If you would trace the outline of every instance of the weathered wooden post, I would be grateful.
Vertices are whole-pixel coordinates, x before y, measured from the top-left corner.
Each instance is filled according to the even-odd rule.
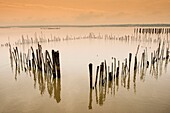
[[[38,58],[39,62],[39,70],[42,71],[42,48],[40,44],[38,42],[38,48],[39,60]]]
[[[128,71],[130,72],[131,63],[132,53],[129,53],[129,70]]]
[[[116,78],[119,78],[119,67],[117,67],[116,76]]]
[[[18,62],[17,60],[18,64],[18,70],[20,73],[20,60],[18,47],[16,47],[16,53],[17,57],[16,55]]]
[[[137,56],[135,56],[134,69],[135,71],[137,68]]]
[[[112,59],[111,70],[113,76],[113,58],[112,56]]]
[[[145,68],[145,49],[142,55],[143,57],[142,56],[143,60],[143,68]]]
[[[147,61],[147,65],[146,68],[150,67],[149,66],[149,61]]]
[[[169,47],[167,47],[166,52],[166,60],[170,59],[169,58]]]
[[[92,63],[90,63],[89,66],[89,71],[90,83],[90,89],[94,88],[92,86]]]
[[[47,49],[45,52],[45,56],[44,69],[44,73],[47,73]]]
[[[119,84],[119,67],[117,67],[116,72],[116,77],[115,81],[116,81],[117,90],[118,90]]]
[[[151,53],[151,61],[150,68],[150,72],[151,72],[153,64],[153,53]]]
[[[15,58],[16,67],[17,69],[17,61],[16,50],[17,49],[13,48],[14,52],[13,53],[14,60]]]
[[[103,79],[104,71],[104,62],[102,62],[101,65],[102,69],[101,67],[101,79],[102,87],[104,83]]]
[[[61,77],[60,70],[60,62],[59,51],[55,52],[56,61],[57,71],[57,77],[60,78]]]
[[[105,80],[107,83],[107,68],[106,59],[105,62]]]
[[[164,56],[164,52],[165,42],[163,41],[161,53],[161,58],[162,60]]]
[[[16,53],[18,61],[19,63],[19,54],[18,47],[16,47]]]
[[[12,55],[11,44],[9,44],[9,47],[10,59],[12,59]]]
[[[159,57],[160,51],[161,41],[159,41],[159,43],[157,51],[157,59],[159,59],[160,55]]]
[[[99,87],[101,83],[103,86],[103,77],[104,67],[104,63],[102,62],[100,66],[100,70],[99,83]]]
[[[53,73],[53,78],[56,78],[56,71],[55,67],[56,63],[55,52],[56,51],[52,50],[52,55],[53,65],[52,63],[53,67],[52,71]]]
[[[42,66],[45,67],[44,65],[45,63],[44,56],[42,52],[41,56],[42,60]]]
[[[23,63],[25,71],[27,70],[26,65],[25,67],[26,63],[26,54],[24,52],[23,57]]]
[[[31,60],[29,60],[29,70],[31,70]]]
[[[39,70],[39,58],[38,49],[36,49],[36,54],[37,58],[36,56],[37,60],[36,58],[37,63],[37,67]]]
[[[109,72],[109,81],[112,81],[113,77],[112,76],[112,72]]]
[[[120,74],[124,75],[124,63],[122,61],[122,73]]]
[[[116,68],[116,58],[114,58],[114,74],[115,76]]]
[[[118,67],[120,67],[120,61],[118,59]]]
[[[47,72],[51,73],[53,64],[49,53],[46,49],[47,61],[47,65],[48,69],[47,67]]]
[[[96,75],[95,86],[96,88],[98,77],[99,66],[97,66]]]
[[[28,48],[28,52],[26,56],[26,65],[28,69],[29,66],[29,50]]]
[[[23,64],[22,53],[20,51],[20,56],[21,68],[23,71]]]
[[[125,62],[124,71],[126,75],[127,65],[127,58],[125,58]]]
[[[36,64],[34,63],[36,63],[35,59],[35,55],[34,52],[33,47],[31,47],[32,53],[32,66],[34,70],[36,68]]]
[[[15,55],[15,52],[12,52],[12,55],[14,59],[16,66],[17,68],[17,59]]]

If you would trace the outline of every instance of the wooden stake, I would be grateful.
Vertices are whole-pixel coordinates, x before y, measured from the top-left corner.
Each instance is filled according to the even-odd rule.
[[[53,65],[52,63],[53,69],[52,70],[53,74],[53,78],[56,78],[56,71],[55,67],[56,63],[55,53],[53,49],[52,51],[52,55]]]
[[[131,63],[132,53],[129,53],[129,70],[128,71],[130,72]]]
[[[119,67],[117,67],[116,76],[116,78],[119,78]]]
[[[92,89],[92,63],[90,63],[89,66],[89,70],[90,82],[90,89]]]
[[[97,66],[96,75],[95,86],[96,88],[98,77],[99,66]]]
[[[137,56],[135,56],[135,58],[134,69],[135,71],[137,68]]]
[[[61,77],[60,70],[60,62],[59,55],[59,51],[58,51],[56,52],[55,53],[56,60],[57,72],[57,77],[60,78]]]
[[[106,59],[105,62],[105,80],[107,83],[107,68]]]
[[[113,77],[112,76],[112,72],[109,72],[109,81],[112,81]]]

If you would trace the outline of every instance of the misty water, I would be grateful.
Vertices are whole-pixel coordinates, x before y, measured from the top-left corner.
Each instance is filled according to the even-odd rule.
[[[137,70],[136,77],[134,77],[134,60],[138,45],[140,45],[138,53],[138,62],[141,61],[142,52],[147,49],[147,53],[148,61],[150,62],[152,52],[157,49],[159,42],[135,41],[128,41],[118,40],[122,37],[127,37],[136,36],[134,33],[134,27],[62,27],[59,29],[23,28],[0,28],[0,44],[2,44],[0,48],[0,113],[44,113],[51,112],[66,113],[70,112],[77,113],[85,113],[89,112],[96,113],[100,112],[105,113],[145,113],[143,112],[152,113],[166,113],[170,112],[170,73],[169,58],[167,62],[164,60],[157,63],[157,67],[154,72],[150,72],[150,66],[143,72],[139,69]],[[4,45],[5,43],[10,42],[12,47],[18,47],[19,51],[23,53],[27,53],[31,46],[35,49],[37,49],[37,43],[23,44],[16,44],[21,41],[23,35],[24,38],[33,38],[36,36],[51,40],[55,37],[60,39],[60,41],[40,42],[42,46],[42,51],[48,50],[51,55],[52,49],[59,50],[60,53],[61,79],[50,79],[51,75],[47,75],[38,71],[34,72],[31,70],[20,70],[20,72],[15,69],[15,65],[11,66],[9,47]],[[110,84],[109,80],[106,85],[102,86],[97,85],[95,89],[90,89],[89,69],[88,64],[93,63],[93,85],[94,87],[97,66],[99,66],[105,59],[108,67],[113,63],[112,57],[120,62],[120,68],[119,79],[113,80]],[[129,58],[129,53],[132,53],[131,71],[128,76],[123,80],[124,76],[121,73],[122,62]],[[163,34],[159,35],[162,39],[170,39],[169,35]],[[159,36],[154,34],[146,36],[156,39]],[[91,37],[99,37],[97,38],[81,38],[84,37]],[[108,37],[113,37],[116,39],[108,39]],[[65,40],[69,37],[69,40]]]

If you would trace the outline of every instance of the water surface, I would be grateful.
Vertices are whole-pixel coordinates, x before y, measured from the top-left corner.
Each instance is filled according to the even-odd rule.
[[[32,70],[25,72],[24,70],[19,73],[15,70],[15,65],[11,69],[8,47],[0,47],[1,56],[0,67],[0,100],[1,104],[0,108],[0,112],[5,113],[16,113],[20,112],[27,113],[31,112],[34,113],[40,112],[44,113],[51,112],[58,112],[62,113],[67,112],[72,112],[76,113],[83,112],[85,113],[90,112],[100,112],[107,113],[111,112],[126,113],[130,113],[134,112],[139,113],[147,112],[154,113],[166,113],[170,111],[170,75],[169,65],[164,63],[159,63],[159,67],[156,74],[150,74],[149,67],[143,77],[140,72],[137,72],[136,79],[134,79],[133,62],[132,63],[132,69],[129,77],[126,78],[125,82],[122,82],[121,73],[117,84],[115,81],[110,87],[106,86],[99,89],[99,87],[93,90],[90,90],[89,85],[89,72],[88,67],[89,63],[93,63],[93,84],[95,80],[96,68],[102,61],[106,60],[107,65],[111,66],[112,58],[113,57],[122,62],[128,57],[129,53],[132,53],[132,58],[134,61],[134,55],[139,44],[140,46],[138,57],[140,59],[142,53],[147,46],[148,60],[150,60],[150,53],[157,49],[159,43],[149,43],[130,41],[128,42],[116,40],[94,39],[84,39],[64,41],[63,38],[70,37],[76,37],[89,36],[90,32],[97,36],[102,35],[100,36],[111,35],[117,37],[125,36],[126,35],[133,36],[133,27],[103,27],[81,28],[77,27],[71,28],[64,27],[60,29],[55,29],[25,28],[12,28],[0,29],[0,38],[2,44],[10,41],[13,47],[17,46],[13,43],[21,38],[23,34],[24,37],[34,37],[35,33],[39,36],[50,38],[55,36],[61,38],[62,41],[45,43],[39,43],[42,45],[43,51],[47,50],[51,53],[52,49],[60,51],[61,79],[50,80],[49,76],[37,71],[33,74]],[[26,53],[31,46],[35,49],[37,48],[37,44],[26,44],[22,45],[17,45],[20,51]],[[153,35],[152,37],[158,37]],[[161,35],[163,37],[167,36]]]

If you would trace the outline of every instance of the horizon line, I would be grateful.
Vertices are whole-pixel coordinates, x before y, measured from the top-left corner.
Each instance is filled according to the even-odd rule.
[[[73,25],[66,25],[68,24],[64,25],[64,24],[62,25],[15,25],[9,26],[11,25],[4,26],[0,26],[0,28],[46,28],[50,27],[48,28],[53,27],[170,27],[170,24],[99,24],[89,25],[91,24],[87,25],[83,25],[81,24],[77,25],[71,24]]]

